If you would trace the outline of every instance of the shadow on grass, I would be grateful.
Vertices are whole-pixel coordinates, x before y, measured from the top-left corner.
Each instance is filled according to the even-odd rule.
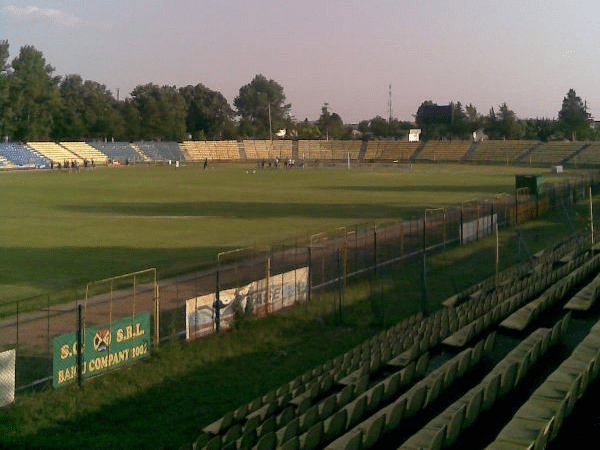
[[[366,192],[397,192],[412,193],[416,192],[431,193],[437,193],[441,192],[448,193],[456,192],[465,193],[473,193],[481,195],[483,193],[495,194],[505,189],[512,192],[513,186],[483,185],[443,185],[431,184],[429,185],[408,185],[386,186],[363,186],[357,185],[336,187],[335,190],[344,190]]]
[[[159,275],[172,275],[198,269],[215,260],[215,254],[229,248],[205,247],[183,248],[148,248],[91,246],[89,247],[60,247],[40,248],[10,247],[0,248],[0,285],[27,285],[42,289],[60,290],[73,287],[81,289],[89,282],[148,268],[157,268]]]
[[[202,427],[229,411],[277,387],[321,363],[338,355],[372,335],[375,330],[371,327],[337,326],[334,318],[327,316],[318,322],[301,314],[284,314],[242,324],[242,330],[186,345],[177,342],[161,346],[152,359],[90,381],[80,391],[73,386],[65,388],[63,392],[47,393],[61,397],[59,409],[64,408],[64,404],[79,404],[74,408],[84,411],[91,409],[84,403],[98,401],[104,389],[114,392],[113,385],[121,383],[120,391],[131,390],[131,395],[122,395],[120,400],[101,406],[93,412],[60,421],[53,420],[54,425],[27,435],[0,437],[0,445],[42,448],[126,448],[177,448],[192,441],[200,434]],[[137,388],[136,380],[155,377],[161,367],[172,367],[176,365],[182,366],[183,375],[173,375],[150,387],[142,381],[143,387]],[[206,357],[205,347],[209,347],[208,352],[229,353],[233,347],[240,355],[205,364],[197,363]],[[47,408],[58,407],[55,403]]]
[[[293,217],[312,218],[330,218],[370,220],[374,219],[403,218],[419,217],[424,208],[418,208],[376,203],[354,203],[350,204],[332,203],[279,203],[257,202],[216,202],[120,203],[100,203],[64,206],[59,208],[73,212],[91,214],[106,214],[114,216],[143,217],[150,219],[156,218],[196,217],[227,217],[243,219],[260,219]]]

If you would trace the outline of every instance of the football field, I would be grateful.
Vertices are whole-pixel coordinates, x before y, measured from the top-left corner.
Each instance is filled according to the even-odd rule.
[[[0,302],[69,289],[81,289],[87,282],[156,266],[160,279],[215,264],[217,253],[240,247],[252,246],[265,247],[275,241],[301,242],[314,233],[331,231],[338,227],[394,221],[422,216],[424,208],[436,208],[503,193],[514,193],[514,175],[518,173],[542,173],[547,181],[556,181],[547,169],[456,165],[405,165],[386,167],[358,167],[274,169],[257,170],[251,165],[214,165],[203,171],[202,164],[180,167],[146,165],[78,171],[2,172],[0,178]]]

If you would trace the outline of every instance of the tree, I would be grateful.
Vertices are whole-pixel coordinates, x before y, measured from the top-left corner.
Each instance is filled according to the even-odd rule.
[[[7,40],[0,40],[0,138],[2,138],[8,134],[8,129],[11,115],[11,111],[9,99],[9,82],[8,73],[9,67],[8,63],[9,53],[9,44]]]
[[[64,77],[61,82],[59,88],[61,99],[61,107],[60,114],[57,118],[55,132],[56,137],[60,139],[105,138],[123,134],[123,127],[122,118],[118,110],[117,102],[105,85],[89,80],[83,81],[80,75],[72,74]]]
[[[567,94],[567,96],[563,98],[562,107],[558,114],[558,120],[566,135],[570,135],[573,141],[576,140],[578,133],[581,137],[585,137],[590,134],[590,125],[592,118],[588,110],[587,103],[583,101],[576,93],[574,89],[570,89]]]
[[[54,124],[54,116],[57,112],[60,104],[58,88],[59,77],[53,77],[54,68],[47,64],[41,52],[37,50],[32,46],[25,46],[20,49],[20,53],[11,63],[13,71],[9,74],[9,101],[12,108],[11,121],[14,125],[8,127],[8,132],[13,134],[16,139],[23,140],[47,139],[50,135]]]
[[[303,139],[316,139],[320,137],[320,131],[319,127],[315,124],[308,121],[308,118],[305,118],[305,120],[297,125],[296,130],[298,138]]]
[[[163,140],[181,140],[185,137],[186,123],[186,112],[185,101],[175,86],[158,86],[151,83],[144,85],[138,85],[131,93],[131,100],[138,110],[140,121],[140,136],[142,139]]]
[[[286,99],[284,92],[283,87],[275,81],[267,78],[264,75],[260,74],[255,76],[251,82],[241,87],[239,91],[239,95],[234,99],[234,105],[237,109],[238,114],[241,116],[240,127],[244,134],[252,134],[257,137],[266,137],[270,136],[272,130],[276,130],[283,127],[286,122],[286,118],[292,105],[285,103]]]
[[[186,120],[186,125],[188,133],[197,138],[201,136],[212,139],[219,139],[225,137],[232,137],[233,121],[235,113],[228,103],[226,99],[220,92],[211,90],[202,84],[198,84],[195,86],[189,85],[179,89],[179,91],[185,102],[187,111]]]
[[[451,129],[452,135],[460,138],[464,138],[472,132],[471,126],[467,120],[467,116],[464,110],[460,101],[455,102],[457,103],[451,103],[452,109],[452,116]]]
[[[327,139],[337,139],[341,138],[344,133],[344,125],[342,120],[340,116],[336,113],[330,113],[328,109],[329,107],[328,103],[325,103],[322,108],[321,116],[319,118],[317,122],[322,135]]]
[[[369,132],[375,137],[383,138],[385,137],[389,137],[389,132],[388,121],[382,117],[378,115],[370,120],[369,125]]]
[[[518,139],[522,136],[523,128],[518,120],[516,115],[513,111],[509,109],[506,103],[499,106],[498,117],[499,130],[503,136],[507,139]]]
[[[524,139],[546,141],[560,137],[561,134],[559,128],[558,121],[547,118],[538,118],[534,119],[527,119],[525,122],[525,132]]]

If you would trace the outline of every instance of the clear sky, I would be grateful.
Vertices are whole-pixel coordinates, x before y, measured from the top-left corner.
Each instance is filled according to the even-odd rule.
[[[297,120],[316,119],[324,102],[347,123],[388,115],[388,87],[391,83],[393,116],[401,120],[410,120],[422,101],[473,103],[482,114],[504,102],[521,118],[557,116],[563,98],[571,87],[587,102],[593,116],[600,121],[600,1],[596,0],[476,0],[186,0],[0,0],[0,38],[9,40],[11,61],[21,46],[30,44],[41,50],[58,75],[74,73],[106,85],[115,94],[118,88],[122,99],[138,84],[152,83],[181,86],[200,83],[223,94],[231,104],[240,89],[259,72],[281,84]]]

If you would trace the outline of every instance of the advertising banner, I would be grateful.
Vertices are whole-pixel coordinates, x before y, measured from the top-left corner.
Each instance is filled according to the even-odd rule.
[[[219,292],[220,308],[220,326],[222,330],[230,328],[233,324],[236,314],[250,314],[260,316],[294,305],[307,299],[308,279],[308,268],[304,267],[299,269],[271,276],[269,280],[268,290],[266,279],[257,280],[241,287],[225,290]],[[214,333],[216,320],[215,311],[215,293],[205,295],[186,300],[186,336],[188,340]],[[267,302],[267,292],[269,292],[269,298]]]
[[[15,363],[16,351],[13,349],[0,353],[0,408],[13,403],[14,402],[15,384]]]
[[[149,355],[151,342],[150,314],[146,311],[133,317],[117,320],[108,325],[89,327],[84,330],[82,376],[86,378],[102,374],[109,370],[124,366],[131,362]],[[58,387],[69,384],[77,380],[77,333],[69,333],[55,338],[53,344],[54,349],[53,358],[53,387]]]
[[[479,218],[479,219],[463,223],[462,228],[462,244],[467,243],[481,238],[494,233],[497,220],[497,213],[492,215],[487,215]]]

